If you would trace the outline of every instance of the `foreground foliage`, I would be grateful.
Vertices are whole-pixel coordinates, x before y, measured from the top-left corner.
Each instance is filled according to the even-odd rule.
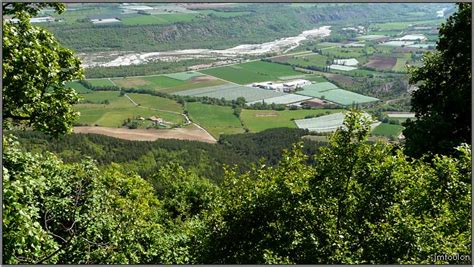
[[[71,131],[73,121],[79,116],[73,109],[73,105],[78,103],[79,97],[73,89],[65,88],[64,82],[82,78],[82,70],[80,66],[80,60],[68,49],[61,46],[51,33],[39,27],[30,25],[30,17],[36,15],[40,9],[46,6],[52,6],[59,12],[64,11],[64,5],[55,3],[51,4],[42,3],[36,4],[14,3],[5,3],[2,15],[13,14],[17,22],[3,20],[3,53],[2,72],[3,86],[2,90],[3,96],[3,126],[20,125],[26,125],[35,129],[56,135]]]
[[[435,52],[424,55],[424,65],[419,68],[412,69],[410,83],[419,84],[419,89],[413,93],[412,102],[412,109],[416,114],[417,120],[408,122],[404,131],[406,138],[406,151],[408,155],[419,157],[426,153],[441,154],[454,153],[453,148],[463,142],[467,143],[471,142],[472,104],[471,91],[472,85],[471,58],[472,60],[471,45],[472,3],[460,3],[458,11],[443,24],[439,31],[440,35]]]
[[[277,167],[261,166],[244,175],[237,175],[232,169],[228,170],[225,182],[208,225],[202,263],[295,263],[350,264],[373,263],[383,264],[404,263],[434,263],[433,255],[441,251],[451,254],[457,253],[469,255],[471,248],[470,220],[471,216],[471,165],[470,148],[466,146],[457,148],[459,155],[457,159],[438,155],[429,163],[408,158],[398,149],[386,144],[366,144],[368,125],[358,123],[357,116],[352,115],[345,123],[348,129],[337,133],[332,137],[330,146],[322,149],[322,153],[316,156],[316,165],[308,165],[299,145],[285,154]]]
[[[436,156],[428,162],[407,157],[400,149],[388,144],[370,144],[366,142],[370,126],[361,120],[360,114],[352,113],[345,122],[346,127],[332,135],[329,147],[324,147],[314,159],[315,164],[309,162],[300,144],[285,153],[275,166],[266,166],[263,162],[244,174],[239,174],[233,166],[226,167],[223,185],[217,186],[198,175],[175,164],[164,165],[154,174],[153,186],[116,164],[100,171],[89,159],[79,163],[65,164],[51,154],[35,154],[24,152],[13,139],[4,139],[4,263],[360,263],[444,263],[432,258],[438,252],[468,254],[471,250],[471,151],[468,145],[458,147],[456,157]]]

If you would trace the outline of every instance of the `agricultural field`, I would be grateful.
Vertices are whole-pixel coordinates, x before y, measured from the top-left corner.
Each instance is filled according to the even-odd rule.
[[[115,84],[108,79],[88,79],[85,81],[89,83],[93,86],[100,87],[108,87],[115,86]]]
[[[283,65],[275,63],[266,62],[262,61],[255,61],[241,64],[228,66],[209,69],[201,71],[200,72],[226,80],[232,82],[239,84],[249,84],[255,82],[260,82],[267,81],[278,80],[280,76],[285,76],[300,75],[303,73],[293,70],[291,66]]]
[[[296,124],[298,128],[305,129],[316,132],[332,132],[336,130],[343,125],[343,121],[345,117],[345,114],[341,112],[336,113],[324,116],[314,118],[295,120],[295,124]]]
[[[211,86],[225,84],[225,82],[210,76],[205,76],[199,75],[191,77],[187,80],[183,80],[172,78],[168,75],[158,75],[139,77],[135,77],[119,78],[113,79],[113,82],[120,86],[124,88],[147,89],[153,90],[157,92],[168,93],[173,93],[192,89]],[[180,75],[176,77],[180,77],[184,79],[184,75],[178,74]]]
[[[344,112],[339,112],[328,115],[312,118],[307,119],[295,120],[297,127],[302,129],[306,129],[310,131],[323,133],[326,132],[332,132],[336,130],[343,125],[343,123],[345,116]],[[380,123],[375,121],[374,120],[370,127],[374,128]],[[371,116],[367,113],[363,113],[363,116],[371,120]]]
[[[287,63],[293,65],[297,65],[301,67],[308,67],[313,66],[320,67],[324,67],[327,65],[326,62],[328,58],[325,56],[314,53],[310,53],[312,54],[307,54],[291,56],[286,56],[276,57],[271,59],[272,62],[281,63]]]
[[[206,97],[210,97],[219,99],[223,98],[227,100],[235,100],[240,97],[244,97],[248,103],[250,102],[264,99],[274,97],[286,95],[285,93],[277,92],[276,91],[250,87],[227,83],[222,85],[206,87],[184,91],[178,92],[174,94],[179,95],[185,96]]]
[[[346,66],[333,64],[329,66],[331,70],[332,69],[334,70],[349,71],[355,70],[357,69],[356,67]]]
[[[327,56],[332,56],[340,58],[357,58],[373,54],[376,50],[372,47],[353,47],[349,48],[337,47],[329,47],[331,48],[322,49],[322,55]]]
[[[404,128],[403,126],[394,124],[385,123],[381,123],[381,124],[374,128],[371,134],[377,136],[382,136],[394,138],[398,137],[402,132]]]
[[[140,105],[140,106],[155,109],[164,110],[177,113],[183,113],[183,107],[175,101],[170,99],[144,94],[130,93],[126,95],[131,98],[134,102]]]
[[[251,102],[247,103],[249,105],[256,103],[260,103],[273,104],[271,103],[278,104],[288,104],[302,101],[307,100],[312,98],[310,97],[301,95],[293,94],[286,94],[286,95],[268,98]]]
[[[410,59],[410,54],[406,53],[407,54],[402,54],[402,56],[397,58],[396,64],[394,65],[392,69],[393,71],[402,72],[406,72],[407,70],[406,64],[407,64]]]
[[[364,65],[364,66],[378,70],[392,70],[398,61],[398,58],[394,57],[384,56],[374,56],[369,58],[369,62]]]
[[[118,91],[100,91],[89,93],[83,95],[84,99],[94,103],[82,103],[75,106],[75,110],[79,111],[81,114],[77,123],[89,125],[95,125],[109,127],[121,127],[124,121],[128,119],[132,119],[138,117],[142,117],[146,118],[152,116],[157,116],[163,118],[164,120],[173,124],[181,124],[184,120],[183,116],[165,111],[159,111],[153,110],[144,106],[138,107],[133,104],[126,96],[120,96]],[[166,102],[170,100],[147,95],[138,96],[138,94],[132,94],[139,100],[142,98],[149,98],[153,101],[168,104],[167,108],[171,107],[171,104]],[[173,107],[174,111],[178,111],[177,107]],[[105,103],[106,100],[108,104]]]
[[[120,93],[117,91],[91,91],[91,92],[84,94],[80,94],[83,98],[82,102],[88,102],[96,104],[99,104],[105,101],[113,102],[119,99],[120,98],[121,100]]]
[[[178,80],[185,81],[195,77],[204,76],[201,73],[192,71],[187,71],[189,72],[184,72],[168,74],[164,74],[163,76]]]
[[[304,86],[302,91],[298,91],[295,93],[299,94],[317,98],[330,101],[341,105],[348,106],[348,105],[364,103],[379,101],[379,99],[362,95],[346,90],[340,89],[335,85],[331,83],[328,82],[324,83],[318,83]]]
[[[313,92],[317,92],[317,93],[326,91],[331,89],[335,89],[339,88],[334,84],[329,82],[322,82],[320,83],[316,83],[304,86],[302,91],[298,91],[299,94],[305,95],[312,96]]]
[[[78,93],[80,94],[84,94],[92,92],[93,91],[83,86],[81,83],[77,82],[68,82],[64,85],[67,87],[69,87],[73,89]]]
[[[326,109],[304,110],[286,110],[282,111],[268,110],[250,110],[244,109],[241,113],[240,117],[244,126],[250,130],[250,132],[258,132],[263,131],[267,129],[283,127],[293,128],[297,127],[294,121],[298,119],[303,119],[308,116],[314,116],[328,114],[342,111],[339,109]]]
[[[218,139],[220,135],[225,134],[229,134],[244,133],[240,120],[235,116],[231,107],[225,106],[221,106],[204,104],[196,102],[186,103],[186,109],[188,112],[190,119],[194,122],[205,128],[211,135]]]
[[[323,77],[319,75],[309,74],[302,74],[302,75],[284,76],[278,77],[279,79],[284,81],[286,80],[303,79],[315,82],[326,82],[327,80]]]

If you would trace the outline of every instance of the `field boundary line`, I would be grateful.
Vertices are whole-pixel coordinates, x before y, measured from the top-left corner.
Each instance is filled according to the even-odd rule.
[[[142,106],[140,105],[142,104],[138,104],[126,94],[124,94],[136,107],[148,109],[162,112],[169,113],[177,115],[180,115],[184,117],[185,119],[185,125],[187,125],[191,123],[191,122],[187,115],[183,113],[167,110],[158,109],[150,107]]]
[[[211,135],[207,130],[196,123],[194,122],[191,123],[200,129],[207,133],[207,135],[211,137],[211,138],[217,142],[217,139],[213,138],[215,137]]]

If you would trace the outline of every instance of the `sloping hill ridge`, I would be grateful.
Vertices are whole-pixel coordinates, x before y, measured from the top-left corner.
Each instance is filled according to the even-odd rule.
[[[81,23],[66,25],[59,24],[46,26],[52,31],[62,44],[79,52],[116,50],[129,51],[162,51],[172,49],[188,49],[199,48],[222,49],[245,43],[259,43],[296,35],[303,31],[315,28],[329,22],[333,24],[342,22],[363,23],[369,19],[383,21],[398,20],[408,17],[409,13],[425,7],[419,4],[373,4],[362,3],[358,4],[340,4],[333,6],[307,8],[281,7],[281,5],[272,4],[250,5],[246,11],[253,11],[249,15],[227,18],[209,18],[204,20],[166,25],[152,25],[130,26],[123,25],[93,26],[87,23]]]

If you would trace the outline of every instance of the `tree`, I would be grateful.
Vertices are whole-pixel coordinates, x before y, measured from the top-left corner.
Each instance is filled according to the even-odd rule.
[[[65,82],[82,78],[83,74],[79,59],[75,57],[72,51],[61,46],[51,33],[39,27],[32,26],[29,21],[30,17],[36,15],[41,8],[48,6],[55,8],[60,14],[64,9],[64,5],[56,3],[51,4],[41,3],[28,4],[24,3],[8,3],[3,5],[3,15],[13,15],[19,22],[3,20],[3,27],[3,109],[4,127],[8,128],[14,125],[26,125],[38,130],[56,135],[71,132],[73,121],[78,118],[78,113],[73,110],[73,106],[80,99],[73,89],[65,87]]]
[[[162,263],[162,256],[170,253],[172,247],[163,244],[170,243],[164,238],[162,220],[163,211],[151,185],[136,174],[126,172],[121,166],[113,164],[102,170],[98,169],[89,158],[79,163],[66,164],[50,153],[35,154],[22,151],[18,142],[9,137],[4,137],[3,142],[3,223],[3,261],[8,264],[40,264],[69,263],[82,264],[101,263],[105,264],[120,263]]]
[[[298,145],[285,153],[277,166],[272,167],[260,164],[250,172],[238,174],[235,169],[228,168],[219,196],[213,202],[216,206],[206,218],[207,229],[202,237],[204,241],[195,247],[201,263],[253,263],[345,264],[446,263],[470,263],[470,258],[463,261],[442,261],[433,257],[439,251],[469,255],[471,248],[470,208],[471,194],[471,148],[467,145],[457,147],[459,157],[435,156],[429,163],[422,159],[411,159],[396,147],[386,143],[367,144],[370,122],[362,120],[361,114],[349,113],[342,128],[332,135],[328,147],[324,147],[315,158],[316,164],[307,164],[307,157]]]
[[[411,76],[410,83],[419,85],[419,89],[413,93],[411,102],[413,110],[416,114],[417,121],[409,121],[405,124],[406,128],[403,133],[406,138],[406,154],[418,157],[428,152],[432,153],[449,154],[454,153],[454,147],[463,142],[470,143],[471,137],[471,112],[472,108],[471,89],[471,3],[459,3],[457,12],[450,17],[441,27],[439,33],[439,40],[436,47],[437,51],[432,53],[427,53],[424,57],[424,66],[410,69]]]

